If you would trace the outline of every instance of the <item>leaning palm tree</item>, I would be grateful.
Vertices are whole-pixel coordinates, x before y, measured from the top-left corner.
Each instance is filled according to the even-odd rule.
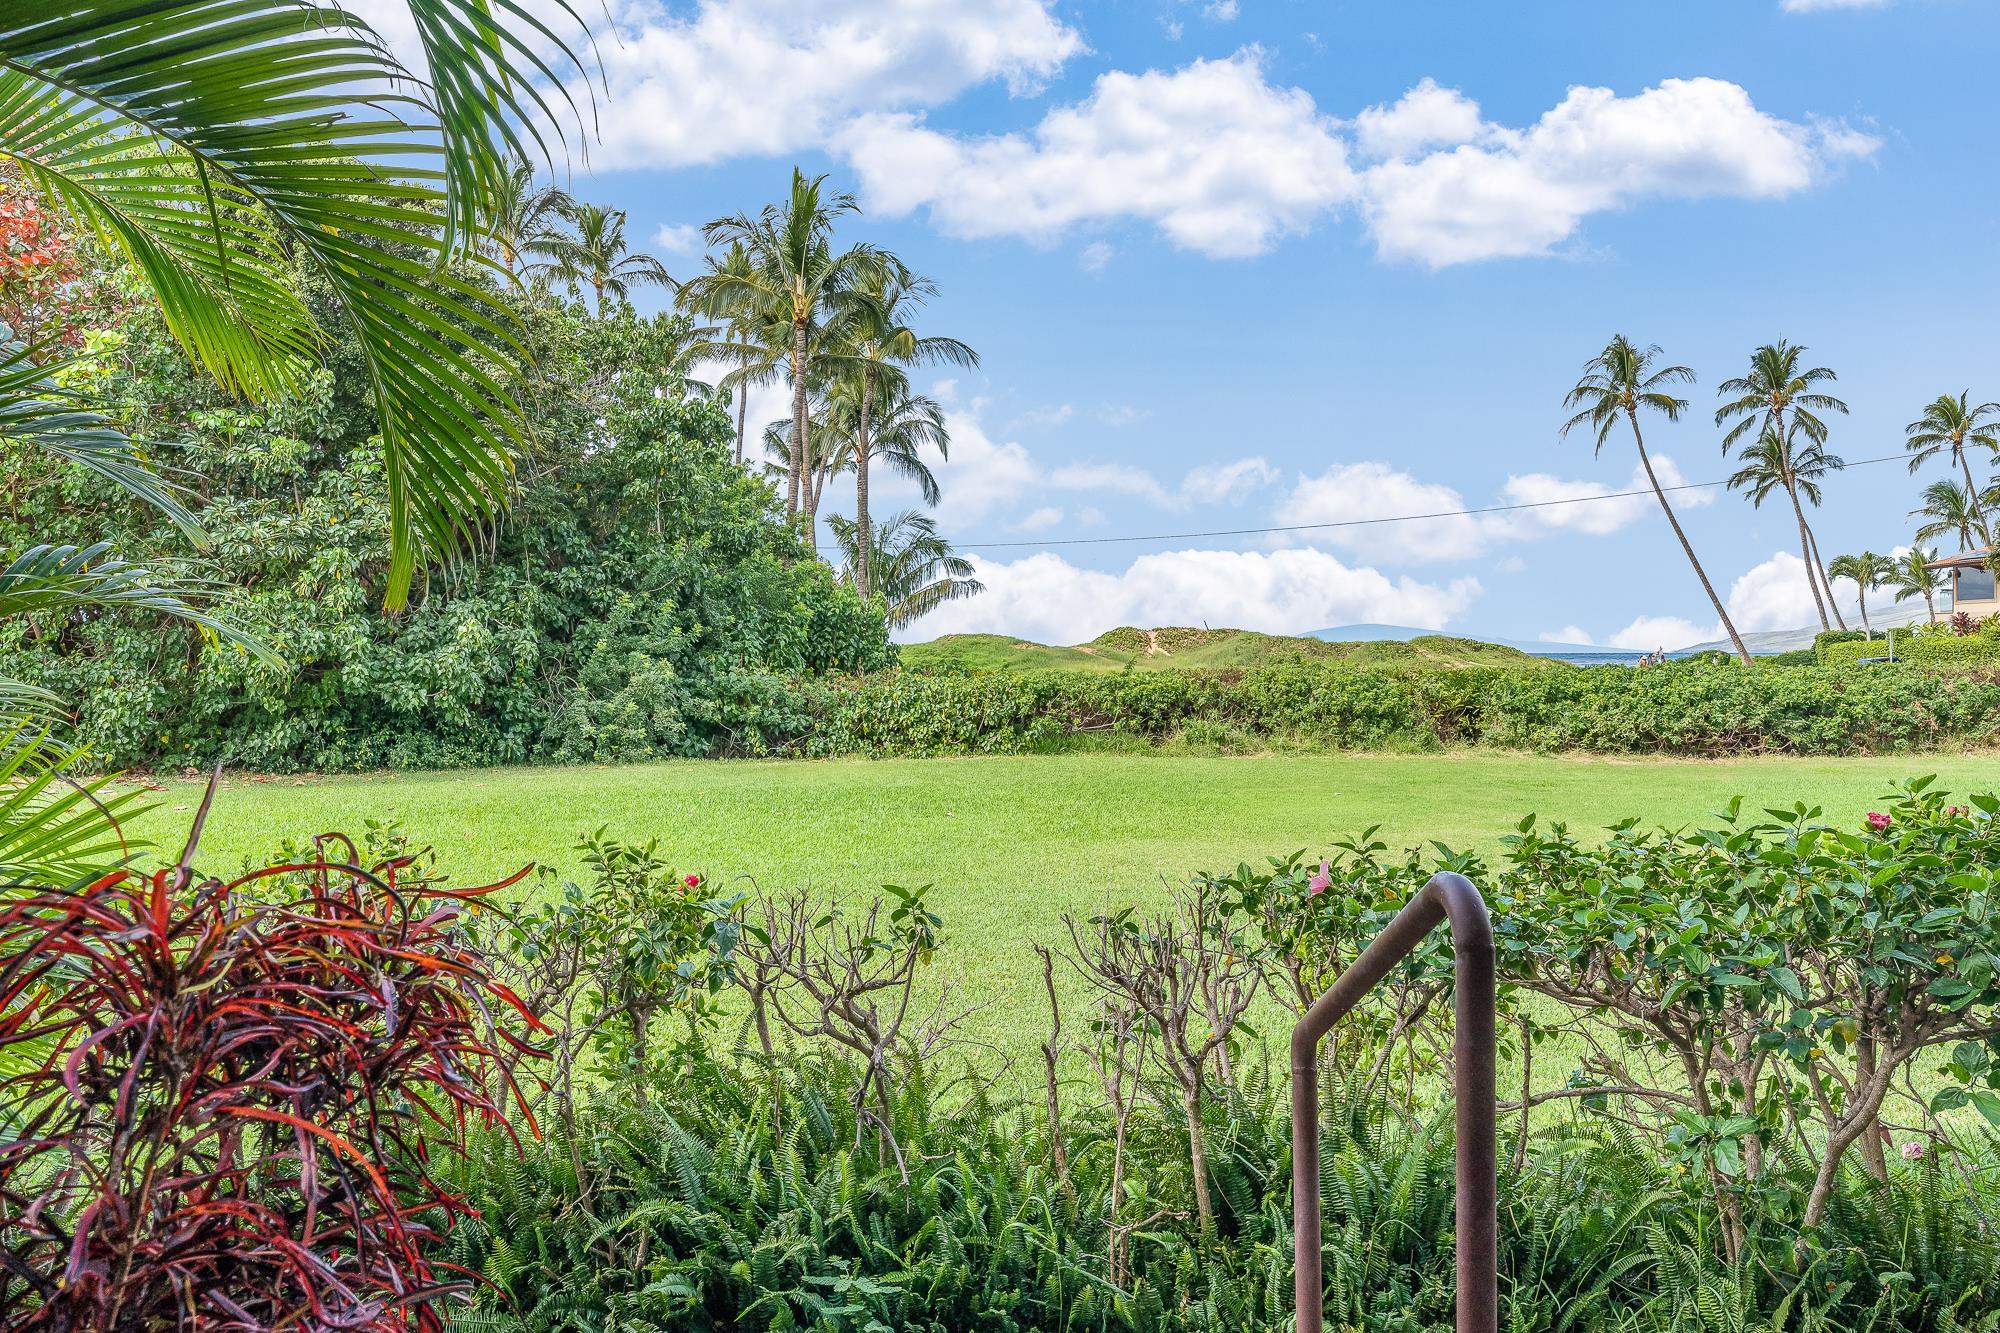
[[[870,462],[878,454],[871,437],[877,401],[901,393],[905,404],[924,401],[908,399],[903,370],[917,364],[946,363],[966,368],[977,367],[978,356],[969,345],[953,338],[919,334],[907,320],[937,290],[929,280],[913,273],[897,257],[884,253],[868,269],[861,285],[870,299],[857,326],[852,358],[858,367],[859,386],[852,453],[856,490],[856,586],[865,598],[870,591]],[[940,414],[933,412],[941,456],[946,440]],[[905,440],[901,460],[915,459]],[[898,465],[908,472],[907,460]]]
[[[1823,630],[1830,629],[1829,608],[1833,603],[1830,587],[1824,598],[1815,571],[1817,549],[1805,515],[1802,500],[1818,506],[1822,500],[1821,479],[1845,466],[1841,459],[1825,452],[1821,445],[1806,436],[1800,449],[1794,447],[1805,430],[1796,419],[1782,434],[1774,419],[1740,455],[1741,467],[1726,481],[1729,488],[1746,491],[1757,509],[1772,495],[1781,492],[1790,499],[1795,515],[1807,579]]]
[[[1858,591],[1859,607],[1865,633],[1873,636],[1867,610],[1866,596],[1869,591],[1879,588],[1891,577],[1893,566],[1890,559],[1877,553],[1865,551],[1836,557],[1829,565],[1829,573],[1836,578],[1845,578],[1855,582]]]
[[[1916,541],[1922,542],[1948,536],[1955,537],[1961,551],[1971,550],[1975,543],[1974,536],[1979,524],[1979,506],[1972,494],[1950,479],[1941,479],[1926,486],[1921,494],[1922,506],[1909,512],[1909,517],[1926,520],[1915,530]]]
[[[1926,605],[1928,621],[1932,624],[1937,622],[1936,595],[1945,582],[1940,571],[1930,568],[1930,563],[1938,557],[1935,551],[1916,544],[1893,563],[1887,578],[1887,585],[1897,590],[1895,600],[1899,602],[1918,596],[1922,597]]]
[[[869,303],[857,287],[874,252],[861,244],[836,252],[832,233],[838,218],[859,208],[851,194],[824,192],[824,176],[808,178],[795,167],[789,196],[783,205],[767,205],[755,216],[741,213],[710,221],[703,230],[710,247],[742,246],[750,262],[744,271],[718,270],[709,274],[711,295],[717,302],[762,312],[773,327],[781,320],[788,338],[786,353],[793,396],[792,436],[787,485],[787,513],[797,513],[801,506],[802,484],[809,457],[808,395],[811,384],[844,340],[828,327],[854,319]]]
[[[1992,532],[1965,453],[1968,446],[1978,445],[2000,454],[2000,403],[1969,404],[1969,390],[1955,397],[1944,393],[1925,407],[1922,417],[1906,426],[1906,447],[1910,454],[1909,467],[1913,474],[1927,461],[1944,450],[1961,471],[1982,544],[1992,542]]]
[[[1804,348],[1781,339],[1752,352],[1748,373],[1719,384],[1717,393],[1726,400],[1715,412],[1715,425],[1734,422],[1721,444],[1725,455],[1754,432],[1760,441],[1767,431],[1784,444],[1789,455],[1795,431],[1813,446],[1824,446],[1828,436],[1825,414],[1848,414],[1844,401],[1815,387],[1833,383],[1838,377],[1829,367],[1803,367]],[[1788,466],[1780,483],[1792,502],[1801,531],[1807,569],[1823,629],[1828,627],[1826,607],[1833,606],[1835,620],[1841,618],[1813,541]],[[1827,455],[1832,465],[1824,470],[1837,470],[1841,462]],[[1752,496],[1760,505],[1762,496]]]
[[[971,561],[957,554],[938,532],[933,519],[916,511],[904,511],[891,517],[874,531],[875,547],[871,564],[877,574],[874,594],[885,599],[889,628],[898,630],[946,602],[974,596],[985,590]],[[851,579],[858,563],[857,529],[853,519],[835,514],[827,520],[843,557],[846,576]]]
[[[1639,427],[1638,410],[1656,411],[1670,421],[1677,421],[1688,407],[1687,401],[1670,395],[1665,386],[1694,381],[1693,370],[1676,364],[1657,369],[1653,365],[1661,353],[1657,346],[1639,349],[1620,333],[1584,366],[1584,374],[1564,399],[1564,407],[1575,411],[1560,429],[1564,437],[1577,427],[1587,425],[1595,436],[1595,450],[1599,455],[1612,430],[1621,418],[1629,425],[1642,466],[1658,502],[1741,661],[1749,666],[1751,657],[1701,565],[1658,480]]]
[[[327,341],[289,277],[295,255],[323,272],[357,338],[382,437],[392,532],[385,601],[393,608],[406,600],[419,559],[461,551],[502,506],[529,427],[507,382],[518,340],[498,295],[454,266],[481,260],[494,199],[504,191],[524,140],[550,112],[539,83],[522,72],[551,69],[542,23],[521,0],[405,0],[423,49],[425,76],[399,60],[373,30],[328,0],[74,0],[0,5],[0,150],[38,190],[131,265],[158,301],[172,334],[221,383],[257,399],[281,398],[310,373]],[[555,60],[578,66],[557,37]]]
[[[567,219],[573,231],[547,239],[543,269],[549,276],[566,284],[573,291],[586,286],[592,291],[595,313],[603,316],[608,299],[627,304],[634,287],[649,283],[673,289],[674,283],[663,263],[652,255],[632,250],[626,236],[627,216],[624,210],[581,202],[568,211]]]

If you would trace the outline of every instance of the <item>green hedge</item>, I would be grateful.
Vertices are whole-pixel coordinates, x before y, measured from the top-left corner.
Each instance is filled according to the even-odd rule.
[[[2000,666],[2000,640],[1984,634],[1921,634],[1899,629],[1894,636],[1894,655],[1898,662],[1925,667],[1961,667]],[[1827,667],[1847,667],[1865,659],[1889,656],[1890,646],[1886,636],[1868,640],[1820,641],[1816,650],[1820,665]]]
[[[811,723],[790,748],[813,756],[1018,752],[1073,734],[1107,732],[1160,742],[1191,724],[1226,726],[1253,737],[1348,747],[1479,745],[1528,750],[1705,755],[1868,753],[2000,741],[2000,671],[1951,673],[1675,663],[1644,669],[1608,667],[1553,671],[1483,668],[1428,672],[1374,670],[1327,663],[1287,662],[1238,674],[1158,672],[1105,676],[1060,672],[978,675],[895,672],[802,685],[801,710]]]

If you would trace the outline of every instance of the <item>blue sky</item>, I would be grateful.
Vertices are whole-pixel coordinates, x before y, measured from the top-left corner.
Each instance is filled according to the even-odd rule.
[[[793,162],[859,193],[867,213],[848,232],[891,247],[940,285],[928,324],[978,347],[984,365],[934,386],[955,426],[941,523],[980,560],[989,594],[939,611],[915,635],[975,629],[1075,642],[1120,622],[1237,624],[1276,632],[1376,619],[1527,640],[1553,634],[1648,648],[1709,635],[1715,620],[1651,499],[1316,534],[1062,546],[1060,539],[1298,524],[1630,489],[1636,460],[1624,435],[1594,459],[1588,439],[1558,440],[1561,398],[1583,361],[1619,330],[1696,368],[1695,412],[1648,437],[1681,479],[1706,482],[1728,471],[1710,418],[1717,380],[1738,372],[1753,345],[1785,336],[1836,370],[1853,415],[1837,423],[1831,447],[1852,460],[1898,452],[1902,426],[1940,391],[2000,399],[1994,321],[1996,181],[1991,91],[1976,53],[2000,51],[2000,8],[1980,0],[1702,0],[1524,5],[1243,0],[818,0],[709,0],[699,5],[612,0],[601,143],[572,186],[622,208],[674,269],[691,270],[690,227],[778,196]],[[1682,519],[1744,629],[1795,627],[1813,618],[1789,512],[1717,492],[1683,492]],[[1905,543],[1919,479],[1890,463],[1836,478],[1817,521],[1826,553]]]

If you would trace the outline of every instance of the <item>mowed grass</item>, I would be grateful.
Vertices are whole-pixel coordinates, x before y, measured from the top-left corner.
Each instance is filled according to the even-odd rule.
[[[1487,851],[1527,811],[1592,831],[1633,813],[1663,825],[1699,820],[1740,792],[1759,805],[1817,804],[1838,819],[1857,819],[1899,778],[1934,772],[1954,791],[2000,789],[2000,755],[1731,761],[1623,760],[1486,754],[1217,757],[1081,754],[957,759],[683,762],[615,767],[539,768],[226,782],[208,826],[198,863],[214,871],[233,870],[289,835],[361,830],[365,820],[393,820],[438,851],[441,867],[458,883],[495,879],[531,861],[575,873],[577,837],[601,826],[622,839],[659,839],[678,865],[722,883],[773,891],[804,887],[860,903],[880,883],[930,884],[947,929],[939,969],[979,1011],[966,1033],[1017,1059],[1029,1055],[1047,1023],[1031,942],[1059,939],[1062,915],[1157,900],[1170,880],[1298,849],[1318,850],[1339,834],[1378,824],[1391,845],[1432,840]],[[171,782],[132,831],[176,850],[200,795],[200,783]]]

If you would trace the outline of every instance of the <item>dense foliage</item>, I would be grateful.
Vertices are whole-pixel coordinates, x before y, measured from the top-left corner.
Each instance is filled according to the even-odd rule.
[[[511,1070],[528,1047],[495,1018],[536,1025],[469,947],[459,926],[468,904],[506,885],[450,891],[424,879],[406,852],[368,863],[338,836],[231,880],[196,876],[186,860],[148,875],[114,872],[78,891],[15,892],[0,911],[0,1065],[8,1074],[0,1121],[0,1321],[7,1329],[115,1333],[160,1329],[442,1330],[446,1321],[434,1302],[463,1285],[444,1265],[440,1244],[467,1204],[433,1172],[430,1149],[456,1144],[469,1124],[504,1125],[527,1109]]]
[[[1978,795],[1962,806],[1920,779],[1852,829],[1799,809],[1677,834],[1621,826],[1597,846],[1527,819],[1492,865],[1436,847],[1393,852],[1364,831],[1315,860],[1296,855],[1195,880],[1162,908],[1077,920],[1041,963],[1075,969],[1093,998],[1071,1013],[1051,980],[1044,1096],[1003,1095],[975,1052],[928,1023],[865,1052],[814,1038],[815,1022],[856,998],[784,988],[752,995],[753,1012],[789,1013],[791,1042],[730,1043],[714,1009],[686,996],[692,1027],[669,1069],[612,1061],[581,1106],[559,1106],[548,1140],[521,1157],[497,1138],[459,1168],[481,1217],[457,1232],[458,1258],[492,1282],[483,1310],[462,1325],[485,1330],[1263,1330],[1290,1315],[1289,1131],[1285,1094],[1238,1002],[1256,996],[1296,1014],[1438,867],[1475,875],[1493,903],[1519,1096],[1508,1107],[1501,1194],[1503,1319],[1510,1330],[1951,1330],[2000,1328],[1990,1277],[2000,1257],[1993,1221],[2000,943],[1994,900],[2000,800]],[[1450,1053],[1448,946],[1437,936],[1339,1029],[1323,1064],[1327,1309],[1334,1329],[1427,1333],[1451,1325],[1451,1118],[1436,1098]],[[827,959],[852,974],[902,947],[857,909]],[[752,926],[734,956],[734,985],[776,976],[772,937]],[[923,1000],[908,970],[887,988],[888,1008]],[[585,902],[623,892],[602,864]],[[942,922],[925,913],[925,947],[943,946]]]
[[[1311,662],[1282,662],[1240,673],[1149,672],[1099,676],[1060,671],[981,675],[896,673],[813,686],[804,709],[814,720],[800,747],[812,754],[1011,752],[1052,745],[1079,734],[1106,732],[1157,740],[1179,737],[1222,746],[1278,740],[1345,747],[1485,745],[1528,750],[1721,755],[1749,753],[1846,754],[1986,743],[2000,736],[2000,674],[1856,673],[1808,667],[1741,667],[1710,662],[1672,663],[1642,670],[1617,667],[1558,670],[1463,669],[1450,671],[1374,670]]]
[[[135,315],[118,335],[97,334],[92,398],[115,409],[135,434],[174,442],[212,541],[203,569],[226,586],[211,609],[262,639],[283,661],[266,661],[138,615],[26,617],[0,627],[10,671],[78,703],[78,734],[106,764],[233,764],[275,770],[451,765],[758,751],[801,730],[793,679],[883,665],[889,655],[882,612],[843,588],[778,513],[770,489],[732,465],[727,414],[680,378],[690,333],[684,319],[638,317],[624,308],[598,319],[542,298],[524,298],[536,368],[519,393],[533,405],[539,443],[520,471],[520,493],[476,560],[437,573],[405,614],[379,611],[390,553],[382,452],[361,386],[367,377],[356,348],[343,344],[302,395],[256,410],[230,400],[190,368],[154,317]],[[190,556],[173,530],[77,469],[54,469],[11,488],[0,536],[10,544],[28,534],[110,534],[126,556]]]

